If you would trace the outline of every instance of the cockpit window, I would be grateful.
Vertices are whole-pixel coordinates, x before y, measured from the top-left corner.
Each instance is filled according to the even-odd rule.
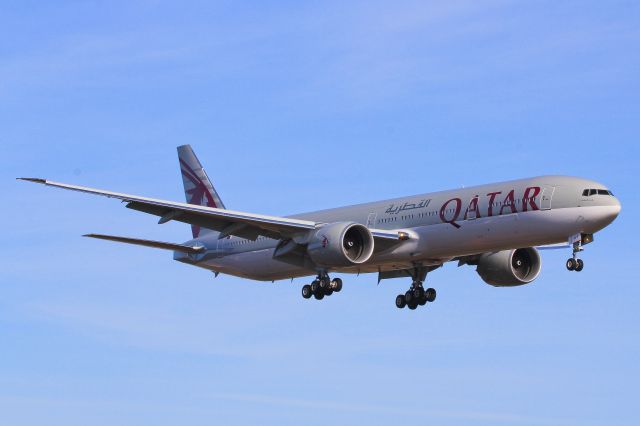
[[[582,195],[584,197],[595,195],[606,195],[613,196],[613,194],[611,191],[604,189],[587,189],[583,190]]]

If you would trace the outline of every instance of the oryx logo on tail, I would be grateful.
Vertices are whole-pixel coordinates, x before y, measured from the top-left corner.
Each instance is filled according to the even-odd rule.
[[[225,207],[223,203],[209,179],[200,162],[193,151],[189,144],[178,147],[178,153],[185,194],[186,200],[189,204],[225,209]],[[202,230],[200,226],[196,225],[192,225],[192,234],[194,238],[207,231],[206,229]]]
[[[185,186],[185,193],[189,204],[199,205],[217,208],[218,207],[215,202],[212,194],[203,181],[198,177],[193,169],[181,159],[180,162],[182,174]]]

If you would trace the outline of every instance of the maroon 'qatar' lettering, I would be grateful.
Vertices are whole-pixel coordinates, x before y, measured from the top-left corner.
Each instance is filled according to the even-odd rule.
[[[479,195],[475,195],[471,200],[466,211],[465,210],[464,220],[467,220],[468,214],[471,211],[475,211],[475,215],[476,219],[481,217],[478,204],[479,200]]]
[[[460,228],[460,225],[455,222],[457,220],[461,210],[462,202],[460,198],[452,198],[444,203],[441,208],[439,214],[440,218],[444,223],[448,223],[452,225],[457,228]],[[452,219],[447,220],[445,215],[447,207],[451,202],[455,202],[456,204],[454,213]]]
[[[493,216],[493,204],[497,195],[503,193],[500,191],[496,191],[498,192],[492,192],[487,194],[489,197],[488,216]]]
[[[523,198],[523,212],[527,212],[528,206],[530,206],[532,211],[535,210],[539,210],[539,207],[535,204],[535,199],[540,193],[542,188],[535,186],[537,187],[529,187],[525,190]],[[533,192],[533,194],[530,193]]]
[[[509,208],[511,209],[511,213],[517,213],[514,196],[514,190],[512,189],[507,195],[504,200],[499,214],[502,215],[504,209]]]

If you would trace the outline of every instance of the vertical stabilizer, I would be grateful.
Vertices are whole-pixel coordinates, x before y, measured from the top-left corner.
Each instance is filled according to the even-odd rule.
[[[190,145],[182,145],[177,148],[181,172],[183,181],[186,201],[190,204],[226,209],[223,203],[208,177],[200,162],[193,151]],[[202,229],[198,226],[192,224],[192,233],[194,238],[211,231],[206,229]]]

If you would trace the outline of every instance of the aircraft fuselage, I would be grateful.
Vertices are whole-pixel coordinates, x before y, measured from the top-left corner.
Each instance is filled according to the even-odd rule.
[[[330,270],[347,273],[365,273],[407,269],[419,265],[438,265],[455,258],[489,252],[562,243],[575,234],[593,234],[610,224],[620,212],[620,203],[603,185],[591,180],[564,176],[543,176],[430,193],[295,215],[290,218],[310,220],[322,223],[343,222],[355,222],[371,228],[400,230],[407,233],[409,239],[401,245],[386,247],[377,247],[372,257],[363,264]],[[279,240],[261,237],[254,241],[233,236],[220,238],[216,231],[188,242],[204,245],[207,249],[206,253],[191,255],[175,252],[173,256],[176,260],[219,272],[257,280],[275,280],[318,274],[318,268],[310,262],[301,263],[289,262],[273,257]]]

